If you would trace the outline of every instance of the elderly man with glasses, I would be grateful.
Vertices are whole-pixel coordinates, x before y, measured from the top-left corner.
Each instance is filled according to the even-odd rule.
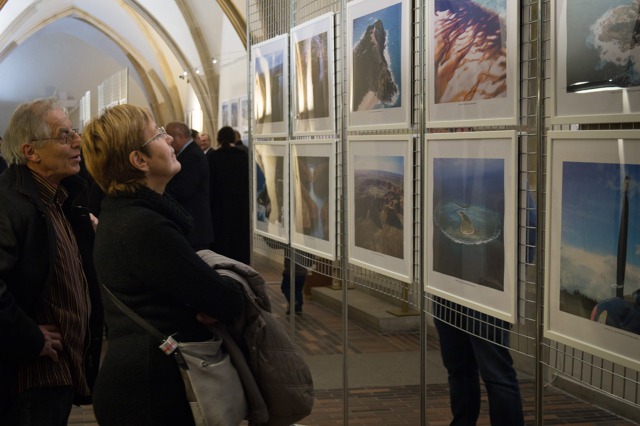
[[[78,176],[81,160],[81,138],[72,126],[65,109],[53,99],[38,99],[18,107],[10,119],[4,138],[2,153],[10,166],[0,177],[0,338],[3,343],[0,353],[0,419],[3,424],[36,425],[66,425],[73,404],[90,404],[93,384],[98,371],[103,329],[103,313],[99,289],[92,262],[94,228],[86,204],[86,183]]]

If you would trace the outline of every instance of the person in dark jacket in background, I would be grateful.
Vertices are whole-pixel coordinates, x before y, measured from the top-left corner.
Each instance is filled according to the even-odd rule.
[[[65,109],[53,99],[39,99],[19,106],[13,114],[7,128],[2,150],[10,166],[0,177],[0,338],[3,342],[0,358],[0,424],[29,426],[48,425],[66,425],[73,404],[90,404],[93,385],[98,371],[103,332],[103,309],[92,260],[94,229],[86,203],[86,183],[79,176],[81,139],[71,123]]]
[[[186,124],[179,122],[171,122],[166,125],[166,131],[172,138],[172,145],[181,167],[180,172],[173,177],[167,186],[167,193],[171,194],[185,209],[193,218],[193,226],[187,238],[191,245],[196,250],[209,249],[214,237],[211,221],[211,212],[209,206],[210,193],[209,188],[209,170],[206,157],[197,143],[191,138],[191,130]]]
[[[208,340],[213,337],[206,325],[214,321],[229,322],[244,314],[244,300],[241,288],[230,279],[222,277],[197,255],[186,238],[193,224],[191,216],[166,190],[168,182],[181,168],[172,146],[172,138],[162,127],[158,127],[148,110],[126,104],[107,109],[101,116],[87,123],[82,135],[87,169],[105,194],[97,230],[94,256],[98,278],[118,299],[164,334],[183,342]],[[106,322],[108,326],[108,348],[95,386],[94,413],[101,426],[175,425],[193,425],[194,421],[178,366],[173,356],[168,356],[159,348],[160,342],[121,311],[107,295],[105,299]]]
[[[220,129],[217,135],[219,148],[213,152],[209,158],[210,188],[210,204],[215,238],[211,248],[215,252],[247,264],[250,262],[250,198],[248,153],[234,147],[235,137],[234,131],[231,127],[225,126]]]

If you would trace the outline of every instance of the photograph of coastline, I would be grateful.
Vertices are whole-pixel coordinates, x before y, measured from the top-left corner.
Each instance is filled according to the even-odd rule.
[[[272,143],[267,144],[257,143],[254,148],[255,167],[254,171],[253,194],[255,206],[254,213],[254,229],[256,233],[284,242],[288,242],[288,202],[289,187],[288,172],[288,153],[286,144]]]
[[[286,34],[252,46],[252,62],[254,97],[253,102],[254,118],[255,122],[254,133],[263,136],[283,136],[287,134],[288,100],[288,60],[287,47],[288,35]]]
[[[424,249],[427,267],[427,288],[429,292],[473,309],[510,322],[515,322],[516,292],[515,288],[516,260],[516,210],[515,206],[516,176],[516,136],[514,131],[495,131],[467,133],[427,133],[428,162],[426,215],[427,237]]]
[[[447,0],[436,0],[429,3],[428,48],[427,56],[429,81],[428,92],[430,106],[428,110],[430,127],[444,126],[456,121],[478,121],[471,124],[514,124],[517,118],[518,68],[518,7],[506,0],[462,0],[454,2]]]
[[[640,331],[640,224],[637,219],[640,215],[640,131],[555,131],[548,134],[549,176],[547,187],[547,227],[547,281],[545,285],[545,334],[555,340],[635,369],[640,368],[640,353],[636,350]]]
[[[374,126],[380,128],[396,127],[409,122],[408,112],[411,102],[409,93],[410,57],[411,48],[410,37],[410,14],[406,0],[363,0],[347,3],[347,43],[353,50],[348,54],[350,127]]]
[[[552,38],[555,51],[552,55],[555,76],[552,80],[554,97],[551,112],[553,123],[629,122],[640,120],[640,0],[558,0],[552,10],[554,24]]]
[[[311,253],[331,260],[335,259],[335,142],[303,142],[301,143],[292,143],[290,148],[291,160],[291,208],[292,228],[291,245]]]
[[[294,135],[333,133],[335,128],[334,61],[334,49],[333,14],[329,13],[295,27],[291,30],[292,86],[292,109],[294,114],[293,129]]]
[[[410,189],[412,180],[409,150],[411,138],[380,137],[352,137],[349,142],[350,160],[349,183],[349,227],[350,261],[404,281],[409,280],[412,260],[411,241],[412,212],[411,207],[412,193]]]

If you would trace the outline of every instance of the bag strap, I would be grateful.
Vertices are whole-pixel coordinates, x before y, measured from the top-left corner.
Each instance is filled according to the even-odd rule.
[[[160,341],[164,341],[168,338],[165,336],[157,329],[132,310],[121,301],[103,284],[104,291],[109,295],[116,306],[124,313],[141,326],[148,332],[155,337],[157,337]]]

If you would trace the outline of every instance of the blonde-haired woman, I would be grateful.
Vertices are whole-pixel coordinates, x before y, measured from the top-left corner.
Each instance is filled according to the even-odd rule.
[[[172,139],[145,109],[130,105],[120,105],[109,109],[86,125],[82,132],[83,152],[88,170],[105,194],[97,228],[94,256],[99,281],[124,303],[162,332],[181,341],[199,341],[211,338],[210,331],[198,320],[209,317],[228,322],[243,313],[243,300],[241,291],[233,282],[219,275],[200,259],[185,238],[192,224],[190,216],[173,198],[164,192],[167,183],[181,168],[171,145]],[[175,360],[157,348],[160,342],[113,305],[109,297],[104,297],[108,335],[108,349],[96,383],[94,395],[94,411],[100,425],[188,425],[194,423],[184,390],[184,386]]]

